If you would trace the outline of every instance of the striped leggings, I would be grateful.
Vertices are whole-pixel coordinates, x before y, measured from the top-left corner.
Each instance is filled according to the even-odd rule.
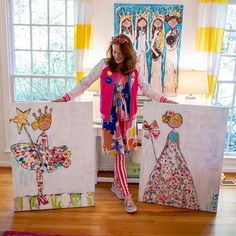
[[[114,182],[116,186],[117,187],[121,190],[124,195],[125,196],[129,195],[128,185],[127,180],[127,175],[125,165],[125,155],[123,154],[116,154],[115,158],[114,171]]]

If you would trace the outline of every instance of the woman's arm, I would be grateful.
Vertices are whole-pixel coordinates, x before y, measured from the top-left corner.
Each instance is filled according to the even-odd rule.
[[[87,76],[82,79],[81,79],[80,83],[75,86],[75,88],[68,92],[62,97],[53,100],[53,102],[66,102],[71,100],[76,97],[80,95],[90,87],[100,76],[102,72],[106,65],[106,59],[102,59],[90,72]]]

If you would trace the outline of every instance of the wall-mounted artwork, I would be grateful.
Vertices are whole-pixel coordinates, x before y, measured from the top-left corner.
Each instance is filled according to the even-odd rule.
[[[84,102],[78,103],[16,103],[11,105],[10,110],[10,135],[11,147],[14,202],[15,211],[37,210],[48,209],[94,206],[95,190],[95,140],[93,136],[92,113],[92,103]]]
[[[166,95],[176,95],[176,91],[178,83],[178,68],[180,52],[183,11],[183,5],[173,5],[151,4],[124,4],[116,3],[114,6],[114,30],[115,35],[122,33],[126,35],[130,38],[137,53],[139,60],[141,69],[144,74],[146,79],[151,85],[153,90]]]
[[[217,211],[221,173],[223,161],[224,147],[226,132],[228,109],[217,107],[189,105],[179,105],[150,103],[146,103],[144,107],[144,116],[142,142],[142,152],[139,193],[139,201],[150,203],[197,210],[210,211]]]

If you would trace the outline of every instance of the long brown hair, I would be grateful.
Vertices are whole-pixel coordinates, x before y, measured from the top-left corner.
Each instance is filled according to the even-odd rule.
[[[133,30],[132,21],[131,20],[127,18],[127,19],[124,20],[121,24],[121,31],[122,35],[124,31],[125,32],[127,29],[129,31],[132,36],[133,36]],[[128,28],[123,25],[123,24],[125,21],[129,21],[131,25],[128,27]]]
[[[137,22],[137,30],[136,28],[137,31],[136,40],[138,40],[140,30],[143,29],[144,29],[145,34],[145,38],[147,41],[147,21],[144,17],[140,17]],[[138,25],[141,20],[144,20],[146,22],[146,26],[145,27],[141,27]]]
[[[124,59],[122,67],[120,69],[123,74],[128,75],[132,73],[136,66],[137,60],[137,58],[131,41],[129,37],[124,34],[119,34],[119,35],[113,38],[111,42],[107,51],[107,55],[108,59],[107,58],[107,63],[111,71],[113,72],[118,70],[118,65],[115,61],[114,57],[113,56],[113,50],[112,46],[115,44],[120,46],[120,49],[123,55],[124,55]]]

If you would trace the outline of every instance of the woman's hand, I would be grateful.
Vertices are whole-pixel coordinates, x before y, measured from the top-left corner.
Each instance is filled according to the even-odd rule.
[[[64,98],[63,97],[59,97],[61,98],[58,98],[54,100],[51,101],[53,102],[66,102]]]
[[[178,102],[171,100],[167,100],[169,99],[165,100],[165,103],[178,104]]]

